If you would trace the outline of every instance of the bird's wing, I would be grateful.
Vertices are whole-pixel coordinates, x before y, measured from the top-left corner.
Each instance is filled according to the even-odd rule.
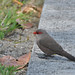
[[[61,46],[51,37],[46,37],[39,40],[40,45],[41,45],[51,50],[52,51],[57,52],[58,51],[62,51],[63,50]]]

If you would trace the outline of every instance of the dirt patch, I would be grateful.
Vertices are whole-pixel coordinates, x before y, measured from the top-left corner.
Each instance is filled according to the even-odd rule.
[[[0,57],[7,55],[10,55],[16,58],[18,58],[18,57],[23,55],[29,52],[31,52],[33,45],[34,41],[34,37],[33,33],[37,28],[38,22],[37,25],[36,25],[29,29],[25,29],[23,32],[21,29],[16,29],[11,36],[9,36],[3,40],[0,40]],[[27,68],[26,66],[24,69],[23,69],[18,72],[17,71],[17,75],[25,75]],[[39,20],[38,21],[39,23]]]

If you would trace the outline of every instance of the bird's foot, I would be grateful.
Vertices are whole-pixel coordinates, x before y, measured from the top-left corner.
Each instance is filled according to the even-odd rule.
[[[53,57],[55,56],[44,54],[40,56],[37,57],[44,59],[49,59],[49,57]]]

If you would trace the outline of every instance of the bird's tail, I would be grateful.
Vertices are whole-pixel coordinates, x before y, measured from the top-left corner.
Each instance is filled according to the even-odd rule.
[[[65,51],[62,51],[60,55],[59,53],[59,55],[67,57],[69,60],[75,61],[75,57]]]

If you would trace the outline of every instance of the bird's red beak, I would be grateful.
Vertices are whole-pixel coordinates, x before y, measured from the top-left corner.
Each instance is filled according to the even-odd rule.
[[[37,34],[37,32],[33,32],[33,34]]]

